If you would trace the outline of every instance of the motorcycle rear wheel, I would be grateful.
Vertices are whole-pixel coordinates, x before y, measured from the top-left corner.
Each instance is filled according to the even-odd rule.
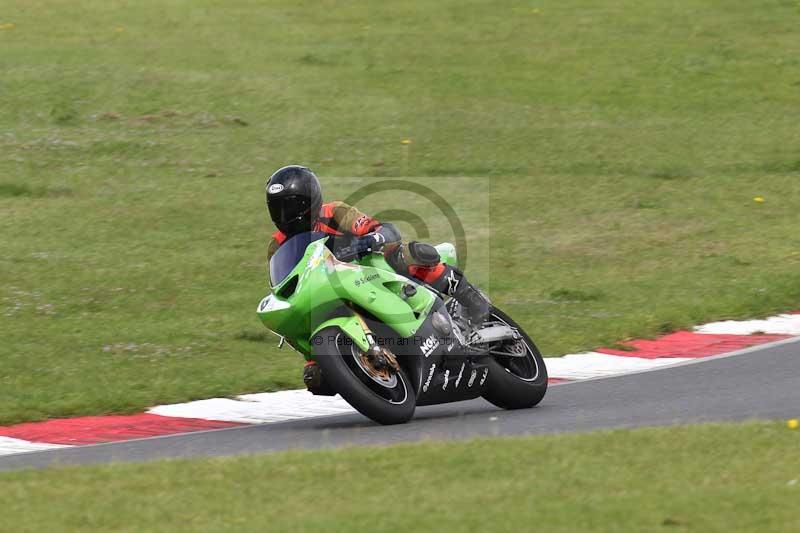
[[[509,353],[525,351],[523,357],[492,355],[488,356],[487,361],[489,372],[487,377],[486,390],[483,395],[486,400],[499,407],[506,409],[515,409],[530,408],[540,403],[546,393],[548,382],[547,370],[542,357],[538,349],[531,339],[517,323],[507,315],[498,309],[492,308],[491,315],[488,320],[493,320],[509,326],[517,330],[521,335],[517,346],[509,347]]]
[[[351,405],[362,414],[376,422],[386,425],[403,423],[412,418],[416,405],[416,395],[404,371],[393,371],[388,375],[378,375],[364,364],[362,357],[363,353],[338,327],[330,327],[322,330],[312,339],[313,353],[322,373],[324,380]]]

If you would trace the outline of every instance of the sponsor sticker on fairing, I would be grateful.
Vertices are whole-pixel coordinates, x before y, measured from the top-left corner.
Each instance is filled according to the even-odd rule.
[[[448,368],[445,372],[444,377],[444,381],[443,385],[442,390],[446,390],[447,386],[449,382],[450,371]]]
[[[483,385],[488,375],[489,371],[489,369],[487,368],[485,368],[481,379],[479,383],[479,385]]]
[[[274,295],[270,295],[260,301],[258,308],[258,313],[263,313],[287,309],[291,307],[289,303],[277,299]]]
[[[477,370],[473,369],[471,372],[470,377],[467,384],[470,389],[472,387],[477,376]]]
[[[427,391],[429,387],[433,376],[435,372],[436,364],[433,364],[430,368],[429,373],[425,382],[422,388],[423,392],[427,392]]]
[[[325,249],[324,246],[318,246],[309,259],[308,268],[315,268],[319,266],[323,262]]]
[[[357,287],[375,280],[379,278],[379,274],[375,273],[375,274],[368,275],[360,279],[358,279],[354,281],[354,285]]]
[[[433,351],[440,346],[439,340],[435,335],[431,335],[422,343],[421,348],[422,353],[426,358],[430,356]]]
[[[455,381],[455,388],[459,388],[458,387],[461,381],[465,367],[465,363],[462,363],[460,370],[457,377]]]

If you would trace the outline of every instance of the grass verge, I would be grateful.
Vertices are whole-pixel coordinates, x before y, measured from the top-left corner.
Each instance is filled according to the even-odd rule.
[[[17,531],[67,530],[76,531],[237,531],[246,530],[297,531],[511,531],[541,530],[546,531],[796,531],[800,526],[796,503],[800,497],[800,462],[795,455],[800,434],[774,422],[644,429],[506,439],[491,439],[312,452],[295,452],[261,456],[64,468],[0,474],[0,496],[6,529]]]

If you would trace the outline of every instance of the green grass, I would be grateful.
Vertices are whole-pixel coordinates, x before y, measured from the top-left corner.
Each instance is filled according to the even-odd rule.
[[[374,177],[419,176],[446,193],[466,225],[471,244],[469,273],[553,356],[715,319],[756,316],[796,308],[800,302],[800,128],[800,5],[787,1],[668,1],[414,2],[268,2],[152,1],[0,2],[0,335],[0,423],[82,414],[133,411],[158,403],[300,386],[300,359],[289,351],[278,352],[255,318],[255,305],[266,292],[264,259],[269,226],[262,200],[264,178],[287,162],[304,162],[319,171],[329,199],[345,197]],[[414,203],[400,194],[363,203],[373,213]],[[446,236],[441,223],[433,221],[430,240]]]
[[[800,465],[796,453],[800,434],[774,422],[647,429],[509,439],[494,439],[315,452],[294,452],[259,456],[65,468],[0,474],[0,499],[5,527],[10,531],[321,531],[565,531],[797,531],[800,525],[797,502],[800,497]]]

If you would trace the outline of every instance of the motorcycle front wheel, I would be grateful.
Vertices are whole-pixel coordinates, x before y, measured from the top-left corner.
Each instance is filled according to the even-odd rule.
[[[498,309],[493,308],[484,326],[491,322],[513,328],[520,334],[520,338],[513,341],[505,341],[491,348],[490,355],[487,359],[489,370],[484,398],[496,406],[506,409],[517,409],[533,407],[541,401],[546,393],[548,382],[547,370],[539,350],[530,338],[514,320]]]
[[[402,370],[378,370],[372,366],[358,346],[337,327],[330,327],[322,330],[311,340],[315,359],[321,370],[324,380],[351,405],[362,414],[376,422],[386,425],[403,423],[412,418],[416,405],[416,395],[406,375]]]

